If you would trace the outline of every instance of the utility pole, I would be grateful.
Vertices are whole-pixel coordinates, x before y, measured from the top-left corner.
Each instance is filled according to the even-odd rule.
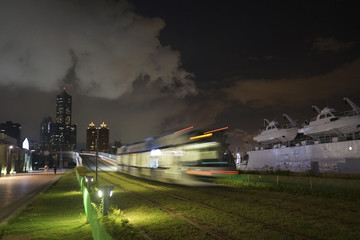
[[[97,135],[95,147],[96,147],[96,182],[98,182],[98,158],[99,142],[99,132],[97,129]]]

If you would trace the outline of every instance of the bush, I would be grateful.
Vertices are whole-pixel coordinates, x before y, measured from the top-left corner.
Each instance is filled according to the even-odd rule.
[[[116,209],[112,208],[114,209],[109,209],[109,215],[102,218],[102,224],[103,222],[105,228],[112,238],[116,240],[119,239],[124,240],[143,239],[143,238],[139,231],[130,224],[128,219],[125,219],[121,210],[120,209]]]

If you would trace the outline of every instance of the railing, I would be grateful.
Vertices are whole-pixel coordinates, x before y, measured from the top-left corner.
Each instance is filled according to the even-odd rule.
[[[345,111],[341,113],[336,114],[336,116],[340,117],[343,116],[351,116],[360,115],[354,110],[348,110],[350,111]]]
[[[288,129],[296,127],[297,126],[293,126],[290,124],[284,124],[280,125],[275,125],[276,129]],[[263,127],[259,129],[259,131],[260,133],[266,130],[267,126],[265,127]]]
[[[100,222],[99,217],[97,211],[93,205],[91,200],[90,198],[90,194],[84,183],[84,177],[80,175],[78,171],[76,169],[76,174],[79,185],[83,194],[83,199],[84,207],[86,215],[91,227],[92,233],[94,240],[111,240],[112,238],[105,229],[102,223]]]
[[[341,142],[355,140],[360,140],[360,132],[355,132],[353,133],[339,136],[335,135],[326,135],[322,136],[317,139],[313,139],[309,137],[297,138],[294,139],[294,140],[283,143],[275,143],[263,144],[252,150],[259,150],[276,148],[287,147],[298,146],[309,145],[325,143]]]
[[[350,111],[338,112],[333,112],[332,114],[336,117],[340,118],[341,117],[347,117],[359,115],[355,110],[348,110]],[[316,121],[314,120],[317,120],[317,116],[312,118],[311,117],[310,122]]]

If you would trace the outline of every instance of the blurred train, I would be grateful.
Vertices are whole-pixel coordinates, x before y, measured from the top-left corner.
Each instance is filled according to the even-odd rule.
[[[165,134],[161,136],[149,138],[143,141],[124,146],[117,150],[118,171],[135,176],[163,182],[191,185],[207,184],[213,182],[214,178],[225,174],[238,174],[233,157],[228,148],[229,144],[225,144],[224,131],[228,127],[207,131],[195,130],[191,127]]]

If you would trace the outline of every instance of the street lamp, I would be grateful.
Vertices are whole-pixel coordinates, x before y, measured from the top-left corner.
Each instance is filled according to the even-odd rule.
[[[96,160],[95,158],[96,162],[96,182],[98,182],[98,165],[99,149],[99,129],[97,129],[97,134],[96,138],[97,136],[95,143],[96,141]]]
[[[13,148],[13,147],[11,144],[9,147],[8,159],[7,166],[7,174],[10,174],[12,162],[11,161],[11,151]]]
[[[111,197],[113,193],[114,186],[100,186],[98,192],[99,197],[102,199],[102,215],[104,216],[108,215],[109,201],[109,197]]]

